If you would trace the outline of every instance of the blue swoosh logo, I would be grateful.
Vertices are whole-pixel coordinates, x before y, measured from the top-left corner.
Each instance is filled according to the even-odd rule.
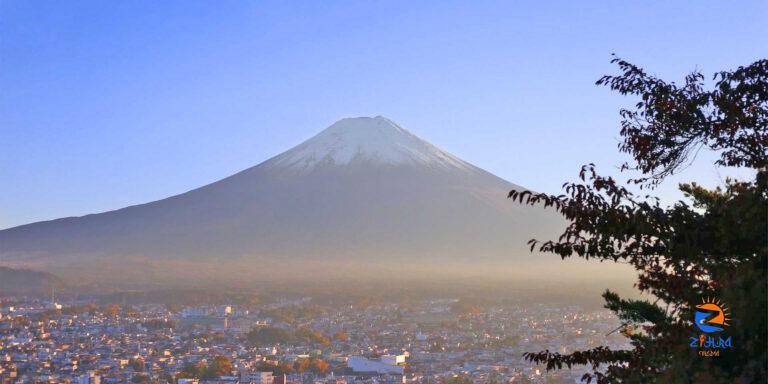
[[[699,329],[706,333],[718,332],[723,330],[723,328],[706,324],[705,322],[707,318],[711,316],[711,313],[705,312],[700,312],[696,311],[695,314],[695,322]]]

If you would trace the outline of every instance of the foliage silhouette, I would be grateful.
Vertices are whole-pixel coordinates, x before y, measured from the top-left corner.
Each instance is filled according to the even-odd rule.
[[[600,176],[592,163],[582,167],[578,182],[564,184],[565,194],[556,196],[525,191],[511,191],[508,197],[520,203],[553,207],[571,223],[557,240],[529,242],[532,250],[557,254],[563,259],[572,256],[631,264],[638,272],[637,289],[653,298],[649,300],[623,299],[611,291],[604,292],[605,306],[625,322],[624,335],[629,338],[632,350],[612,350],[604,346],[568,354],[546,351],[524,354],[526,360],[545,365],[550,370],[584,364],[592,369],[582,379],[602,383],[670,383],[762,382],[767,374],[766,269],[768,250],[768,174],[766,167],[768,143],[768,59],[728,72],[716,73],[712,90],[705,90],[704,76],[697,72],[688,75],[683,86],[648,75],[641,68],[615,57],[621,75],[603,77],[596,82],[620,93],[640,97],[634,109],[622,109],[619,150],[632,156],[634,163],[624,163],[622,170],[637,170],[642,174],[623,185],[611,177]],[[754,170],[754,179],[749,181],[727,180],[723,188],[708,190],[694,183],[679,186],[687,199],[666,208],[661,207],[658,198],[649,195],[639,196],[628,189],[632,185],[651,190],[668,176],[685,168],[702,146],[720,153],[716,165],[745,167]],[[733,339],[733,348],[723,351],[720,357],[702,357],[689,344],[689,337],[698,337],[699,332],[693,322],[694,306],[706,297],[717,297],[730,307],[733,318],[725,334]]]

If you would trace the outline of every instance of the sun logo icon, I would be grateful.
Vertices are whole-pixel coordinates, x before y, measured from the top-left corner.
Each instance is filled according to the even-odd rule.
[[[727,326],[730,319],[729,309],[718,299],[714,298],[708,298],[706,299],[702,299],[702,303],[694,306],[699,310],[695,312],[695,322],[698,328],[705,333],[709,333],[721,331]]]

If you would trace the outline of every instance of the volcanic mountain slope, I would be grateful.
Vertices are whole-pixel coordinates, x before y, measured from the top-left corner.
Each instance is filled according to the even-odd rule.
[[[191,191],[161,200],[103,213],[28,224],[0,231],[0,260],[36,263],[47,268],[60,268],[65,264],[86,271],[96,266],[141,259],[150,264],[161,262],[193,262],[197,263],[239,261],[299,262],[384,263],[469,263],[507,261],[530,257],[525,244],[529,238],[539,236],[550,237],[564,227],[560,217],[553,212],[536,207],[522,206],[505,199],[509,190],[521,188],[451,155],[383,117],[343,119],[301,144],[260,164],[224,179]]]

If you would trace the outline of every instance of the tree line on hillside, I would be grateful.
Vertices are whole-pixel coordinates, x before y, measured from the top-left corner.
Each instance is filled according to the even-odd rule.
[[[251,345],[263,347],[279,344],[291,344],[298,343],[315,344],[325,346],[330,345],[332,341],[347,341],[349,338],[348,334],[342,330],[338,331],[332,335],[326,335],[319,331],[306,327],[302,327],[297,330],[292,330],[283,328],[266,326],[268,327],[258,327],[251,330],[247,335],[247,340]]]

